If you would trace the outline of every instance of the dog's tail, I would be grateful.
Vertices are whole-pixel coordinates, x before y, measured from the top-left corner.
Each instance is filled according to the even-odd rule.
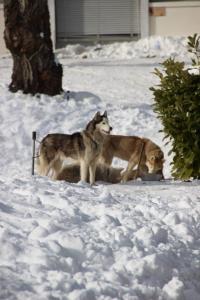
[[[36,163],[36,167],[38,175],[45,176],[47,176],[49,171],[49,163],[47,159],[43,143],[41,143],[40,146],[38,153],[38,155]]]

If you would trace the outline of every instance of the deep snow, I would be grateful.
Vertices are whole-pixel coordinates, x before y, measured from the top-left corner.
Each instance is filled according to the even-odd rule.
[[[0,85],[0,149],[1,153],[0,168],[0,299],[12,300],[17,299],[43,300],[49,299],[76,300],[111,299],[134,300],[200,300],[200,189],[199,180],[191,183],[173,181],[170,177],[170,159],[167,155],[169,149],[164,144],[162,134],[158,132],[162,127],[152,110],[152,97],[149,87],[157,83],[153,70],[163,58],[172,55],[187,61],[185,40],[181,38],[174,39],[157,37],[133,43],[123,43],[97,47],[70,46],[57,52],[64,69],[63,89],[72,91],[68,102],[65,95],[53,97],[44,96],[34,97],[20,93],[12,94],[8,92],[7,87],[10,80],[12,61],[8,56],[0,59],[1,80]],[[32,131],[37,130],[39,140],[49,132],[62,132],[71,133],[78,130],[82,130],[97,110],[103,111],[106,109],[115,134],[129,134],[149,137],[161,146],[165,153],[166,159],[164,174],[169,179],[164,182],[143,182],[139,181],[113,185],[100,183],[92,188],[86,184],[71,184],[64,182],[56,182],[37,176],[31,177]],[[125,163],[115,159],[114,165],[125,165]]]

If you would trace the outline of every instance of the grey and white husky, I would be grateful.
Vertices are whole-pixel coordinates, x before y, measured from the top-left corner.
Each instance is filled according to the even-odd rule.
[[[49,134],[42,140],[39,151],[39,155],[37,163],[37,170],[39,175],[48,176],[51,172],[51,179],[57,179],[58,174],[62,171],[63,162],[69,158],[72,158],[80,163],[80,173],[81,181],[87,181],[88,174],[89,172],[89,180],[90,184],[94,184],[95,180],[95,175],[97,163],[101,155],[105,135],[109,135],[112,128],[109,124],[106,110],[102,116],[98,111],[92,120],[87,124],[86,129],[81,132],[77,132],[72,134],[63,134],[55,133]]]

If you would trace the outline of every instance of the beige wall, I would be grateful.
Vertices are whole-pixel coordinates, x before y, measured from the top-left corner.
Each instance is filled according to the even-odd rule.
[[[200,1],[184,1],[180,2],[174,2],[152,3],[150,5],[150,9],[154,7],[161,7],[165,8],[165,16],[150,16],[150,22],[149,27],[150,35],[173,36],[185,36],[192,35],[196,33],[200,34]]]
[[[3,8],[3,4],[0,4],[0,55],[6,54],[7,52],[5,45],[3,36],[4,26],[4,21]]]

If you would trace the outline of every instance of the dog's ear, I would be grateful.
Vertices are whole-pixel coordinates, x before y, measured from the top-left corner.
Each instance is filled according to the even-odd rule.
[[[95,115],[93,119],[96,120],[98,120],[100,116],[101,116],[99,110]]]
[[[107,111],[105,111],[103,115],[103,117],[107,118]]]

